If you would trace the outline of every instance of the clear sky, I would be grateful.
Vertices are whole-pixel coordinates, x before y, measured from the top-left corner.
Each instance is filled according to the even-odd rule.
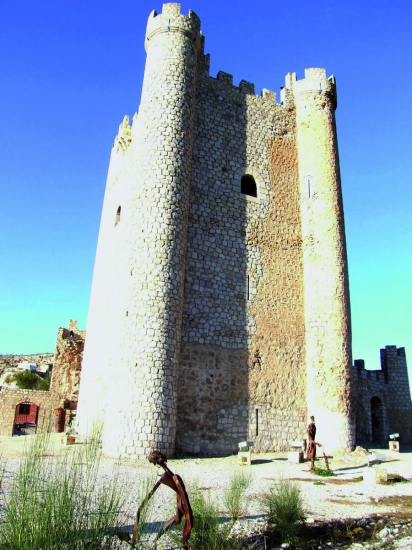
[[[143,43],[147,18],[152,8],[161,11],[162,3],[146,0],[3,0],[0,5],[0,102],[1,106],[0,131],[1,156],[0,169],[0,353],[31,353],[53,351],[58,326],[67,326],[69,318],[78,319],[80,328],[85,328],[97,236],[111,145],[123,116],[138,111],[145,59]],[[249,1],[190,0],[182,2],[182,12],[186,14],[191,7],[201,18],[207,53],[211,53],[211,76],[221,70],[233,74],[235,85],[243,79],[256,83],[257,94],[264,87],[278,92],[289,70],[301,78],[306,67],[323,67],[337,78],[338,94],[337,118],[348,249],[352,313],[354,358],[364,358],[368,368],[379,368],[379,349],[388,344],[404,346],[412,370],[412,259],[411,255],[412,167],[411,127],[412,67],[412,7],[407,0],[348,0],[339,3],[335,0]]]

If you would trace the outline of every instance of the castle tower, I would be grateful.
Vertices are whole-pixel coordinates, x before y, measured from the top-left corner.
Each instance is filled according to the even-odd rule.
[[[388,423],[390,432],[399,432],[403,441],[409,443],[412,439],[411,435],[412,419],[412,404],[406,359],[405,348],[399,348],[392,345],[380,350],[381,364],[385,382],[388,388],[387,397]]]
[[[170,454],[174,452],[176,421],[178,366],[180,348],[190,183],[192,157],[197,57],[201,47],[200,20],[191,10],[187,16],[180,15],[180,4],[164,4],[162,13],[151,12],[148,21],[145,44],[147,59],[140,108],[131,128],[125,118],[114,145],[107,184],[99,237],[89,314],[87,338],[79,403],[79,429],[84,432],[94,420],[104,419],[103,450],[110,455],[141,455],[154,446]]]
[[[351,333],[348,274],[339,163],[335,122],[336,94],[334,77],[327,79],[325,69],[306,69],[304,80],[296,80],[295,73],[287,75],[286,88],[292,93],[296,109],[297,142],[300,184],[304,277],[307,380],[308,414],[315,415],[319,439],[330,450],[348,449],[353,448],[355,433],[353,414],[350,409],[351,375]]]

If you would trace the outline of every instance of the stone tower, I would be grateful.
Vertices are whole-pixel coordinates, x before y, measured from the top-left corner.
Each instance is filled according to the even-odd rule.
[[[347,260],[335,115],[337,100],[334,77],[327,79],[325,69],[307,69],[303,80],[297,81],[294,72],[286,80],[286,87],[292,92],[296,109],[297,145],[299,162],[305,298],[306,353],[307,375],[308,409],[315,416],[319,431],[327,442],[327,447],[344,449],[355,436],[355,428],[350,398],[351,356],[351,332]]]
[[[164,4],[162,13],[149,15],[145,44],[147,57],[140,108],[131,125],[126,115],[113,145],[105,195],[94,271],[78,410],[78,428],[83,433],[95,421],[104,421],[103,450],[109,455],[142,455],[155,446],[169,453],[222,454],[236,451],[238,440],[254,438],[256,451],[288,449],[291,440],[306,437],[307,414],[316,414],[320,440],[329,441],[328,450],[353,447],[354,439],[351,403],[351,341],[347,265],[335,122],[336,93],[333,77],[327,79],[324,69],[308,69],[303,81],[288,73],[280,104],[269,89],[256,96],[254,84],[243,80],[236,87],[230,74],[220,71],[216,78],[209,75],[209,56],[205,54],[199,19],[193,12],[182,16],[179,4]]]
[[[100,400],[100,388],[96,384],[95,372],[110,363],[111,370],[98,373],[110,410],[105,421],[104,449],[112,455],[132,447],[138,451],[150,446],[161,448],[173,454],[176,423],[179,342],[181,335],[184,277],[192,152],[197,58],[201,39],[199,18],[191,11],[187,17],[180,14],[179,4],[165,4],[162,14],[150,13],[145,42],[147,58],[140,109],[133,126],[133,143],[128,151],[130,166],[116,162],[127,145],[119,142],[114,146],[101,225],[89,318],[91,329],[88,335],[85,363],[93,365],[93,372],[83,381],[82,397],[94,392]],[[137,427],[141,429],[138,440],[132,437]],[[90,405],[99,413],[99,407],[90,402],[86,406],[90,411]],[[136,415],[124,413],[139,410]],[[107,389],[108,377],[112,378]],[[79,419],[83,421],[81,409]]]

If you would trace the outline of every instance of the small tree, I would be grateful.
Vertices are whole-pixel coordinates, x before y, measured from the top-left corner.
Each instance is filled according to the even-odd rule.
[[[26,371],[22,371],[16,373],[13,377],[14,381],[19,389],[37,390],[44,391],[48,391],[50,387],[50,377],[42,378],[36,374]]]

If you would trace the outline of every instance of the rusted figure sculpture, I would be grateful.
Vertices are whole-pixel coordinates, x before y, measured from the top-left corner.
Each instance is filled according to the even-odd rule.
[[[189,549],[189,545],[188,540],[190,536],[193,525],[193,514],[185,487],[183,481],[179,475],[173,473],[168,467],[166,463],[167,459],[166,455],[159,451],[155,450],[149,454],[148,459],[151,463],[164,469],[164,472],[141,504],[137,512],[132,540],[128,541],[134,548],[138,535],[139,521],[142,508],[147,505],[147,503],[156,491],[162,484],[167,486],[177,493],[177,507],[176,514],[167,522],[163,526],[156,537],[153,549],[156,550],[158,539],[174,525],[179,525],[184,515],[185,521],[181,542],[184,549]]]
[[[327,457],[323,449],[322,444],[315,441],[316,433],[316,429],[315,420],[314,416],[310,416],[310,422],[307,429],[308,439],[307,454],[307,458],[311,460],[311,466],[309,471],[312,472],[314,471],[314,465],[316,454],[316,447],[322,447],[323,455],[325,462],[326,469],[329,470],[329,465]]]

